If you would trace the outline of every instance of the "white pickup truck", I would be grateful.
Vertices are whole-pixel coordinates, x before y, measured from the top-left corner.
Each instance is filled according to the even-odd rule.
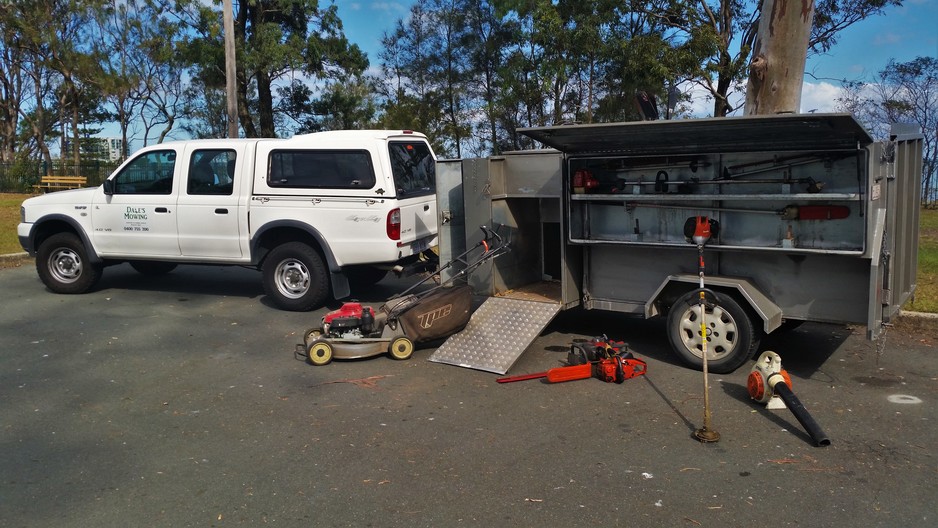
[[[22,206],[18,234],[21,246],[35,258],[40,280],[54,293],[84,293],[94,286],[106,265],[128,262],[143,274],[165,274],[180,264],[238,265],[261,269],[266,293],[281,310],[305,311],[323,305],[330,295],[338,300],[350,294],[349,282],[376,283],[392,268],[399,272],[421,265],[421,254],[437,243],[437,214],[435,192],[435,157],[425,135],[409,131],[332,131],[280,139],[197,140],[166,143],[144,148],[121,165],[100,187],[56,192],[27,199]]]

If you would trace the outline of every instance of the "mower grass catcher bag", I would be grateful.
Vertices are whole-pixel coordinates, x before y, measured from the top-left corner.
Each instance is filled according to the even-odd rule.
[[[463,329],[469,323],[472,291],[468,285],[439,289],[422,298],[399,315],[399,320],[407,337],[414,342],[430,341],[447,337]]]

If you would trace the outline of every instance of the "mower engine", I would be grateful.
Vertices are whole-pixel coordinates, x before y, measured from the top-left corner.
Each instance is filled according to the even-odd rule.
[[[334,338],[349,339],[362,338],[375,331],[375,312],[370,306],[362,306],[359,302],[346,302],[340,309],[327,313],[322,319],[322,332],[324,336]]]

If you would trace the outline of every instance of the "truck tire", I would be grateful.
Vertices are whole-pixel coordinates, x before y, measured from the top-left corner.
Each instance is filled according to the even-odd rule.
[[[148,275],[153,276],[166,274],[172,271],[177,267],[176,263],[156,261],[131,261],[130,264],[136,271],[144,275]]]
[[[42,282],[53,292],[63,294],[75,294],[84,293],[91,289],[97,282],[101,275],[103,267],[99,264],[90,263],[86,249],[78,236],[72,233],[58,233],[43,241],[38,249],[36,261],[37,272]]]
[[[708,371],[721,374],[731,373],[752,357],[759,343],[753,321],[745,310],[731,297],[725,294],[715,293],[715,300],[706,312],[706,324],[709,334],[707,343],[708,355]],[[693,368],[701,370],[703,365],[700,335],[700,326],[699,289],[681,296],[670,309],[667,325],[669,340],[673,349],[683,362]]]
[[[329,284],[325,266],[321,257],[315,249],[301,242],[291,242],[275,247],[267,257],[263,266],[263,281],[266,294],[270,297],[278,308],[290,311],[308,311],[319,307],[326,302],[329,292]]]

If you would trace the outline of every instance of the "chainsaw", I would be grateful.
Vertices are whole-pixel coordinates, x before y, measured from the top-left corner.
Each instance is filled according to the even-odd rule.
[[[567,359],[567,366],[554,368],[544,372],[500,378],[496,380],[499,384],[534,379],[545,378],[549,383],[554,383],[584,379],[595,377],[606,382],[622,383],[626,380],[645,374],[647,369],[646,362],[634,357],[624,342],[609,341],[605,336],[597,337],[586,343],[572,343]]]

